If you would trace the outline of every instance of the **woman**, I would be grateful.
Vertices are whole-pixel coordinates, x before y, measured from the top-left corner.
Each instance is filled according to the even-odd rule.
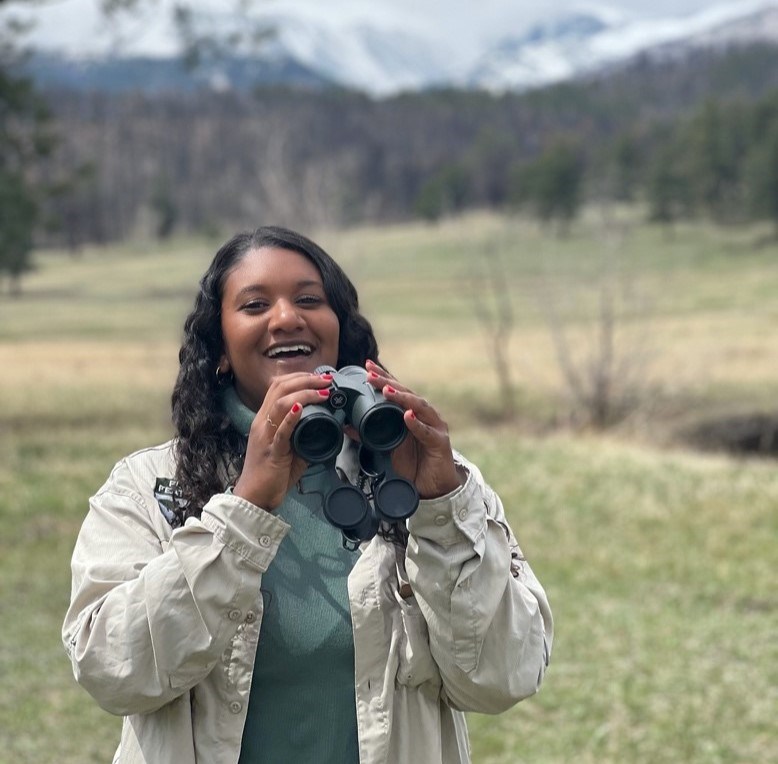
[[[537,690],[548,662],[553,626],[546,596],[520,553],[498,498],[473,465],[451,450],[446,424],[433,406],[404,386],[377,363],[378,349],[370,325],[359,312],[355,288],[334,261],[312,241],[285,229],[267,227],[236,236],[221,248],[203,277],[193,311],[187,319],[173,401],[175,440],[122,459],[92,501],[74,550],[72,599],[62,634],[77,679],[107,711],[125,716],[116,762],[158,764],[280,762],[466,762],[470,759],[463,711],[499,713]],[[331,376],[313,373],[321,365],[364,367],[369,383],[403,409],[408,436],[391,454],[395,473],[414,483],[422,501],[404,528],[385,528],[355,549],[323,518],[316,476],[292,449],[290,439],[304,407],[328,399]],[[357,483],[356,433],[350,429],[337,463],[341,476]]]

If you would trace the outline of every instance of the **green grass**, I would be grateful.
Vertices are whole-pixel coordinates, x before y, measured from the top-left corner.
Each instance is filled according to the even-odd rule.
[[[496,443],[479,456],[487,471],[506,476],[512,459],[520,465],[514,479],[502,487],[503,498],[513,506],[512,520],[517,532],[533,539],[529,555],[548,590],[557,618],[557,638],[552,666],[540,696],[495,720],[477,716],[472,723],[476,760],[494,762],[659,762],[763,762],[775,759],[778,749],[773,720],[778,684],[778,649],[774,637],[778,619],[778,599],[775,592],[778,476],[772,465],[699,457],[682,453],[658,454],[602,442],[575,443],[565,438],[510,448],[503,454]]]
[[[772,462],[696,454],[633,430],[607,436],[548,429],[559,417],[559,381],[535,290],[549,281],[564,292],[581,330],[604,250],[594,213],[565,241],[547,237],[533,224],[480,216],[440,224],[323,233],[318,237],[352,275],[393,370],[439,404],[452,424],[454,444],[477,462],[502,497],[526,554],[549,593],[558,629],[552,661],[542,693],[498,717],[470,716],[474,760],[483,764],[621,762],[759,763],[778,759],[774,720],[778,699],[778,602],[774,582],[778,559],[778,472]],[[119,721],[103,713],[73,681],[58,634],[69,596],[69,556],[90,495],[101,485],[115,461],[130,451],[169,437],[168,403],[182,321],[214,245],[188,240],[153,250],[141,244],[87,252],[76,261],[57,253],[42,254],[20,300],[0,297],[0,664],[0,762],[109,762],[118,738]],[[778,389],[774,327],[778,309],[778,261],[776,247],[754,247],[758,230],[680,226],[673,239],[632,222],[620,259],[655,298],[649,326],[660,353],[656,367],[674,420],[685,407],[706,410],[768,402]],[[464,280],[481,251],[499,246],[515,301],[517,324],[511,347],[524,425],[486,426],[478,420],[485,407],[500,417],[492,371]]]
[[[104,481],[121,453],[167,438],[162,396],[111,396],[85,385],[82,396],[51,386],[39,404],[0,418],[0,522],[4,530],[0,545],[0,673],[3,688],[0,694],[0,762],[43,762],[109,762],[118,741],[119,721],[105,714],[75,685],[58,635],[70,595],[69,559],[88,499]]]

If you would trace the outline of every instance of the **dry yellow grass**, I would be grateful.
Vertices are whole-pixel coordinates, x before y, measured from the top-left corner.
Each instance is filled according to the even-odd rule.
[[[130,384],[146,388],[156,388],[169,383],[176,373],[178,346],[171,342],[118,343],[90,340],[65,340],[56,342],[46,341],[32,341],[0,344],[0,366],[3,370],[0,380],[0,388],[9,394],[29,387],[66,387],[87,385],[91,387],[107,387]]]

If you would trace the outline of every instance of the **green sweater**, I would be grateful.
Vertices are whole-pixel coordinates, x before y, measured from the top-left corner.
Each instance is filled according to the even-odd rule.
[[[292,526],[269,569],[263,574],[261,586],[264,609],[239,764],[328,764],[357,764],[359,760],[354,680],[354,648],[346,580],[359,554],[344,549],[340,531],[329,524],[322,514],[317,468],[310,469],[302,480],[304,494],[293,488],[275,513]],[[234,423],[244,432],[253,415],[236,411],[236,395],[226,407]]]

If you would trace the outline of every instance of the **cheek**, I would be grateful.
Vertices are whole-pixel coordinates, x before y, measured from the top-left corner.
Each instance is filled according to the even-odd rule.
[[[245,350],[257,342],[257,335],[261,333],[260,328],[255,325],[248,324],[237,316],[229,316],[222,319],[222,340],[225,354],[229,356],[234,360],[239,360],[241,355],[245,354]]]
[[[336,354],[339,346],[340,332],[340,325],[336,315],[333,312],[330,322],[328,333],[331,345],[333,346]]]

